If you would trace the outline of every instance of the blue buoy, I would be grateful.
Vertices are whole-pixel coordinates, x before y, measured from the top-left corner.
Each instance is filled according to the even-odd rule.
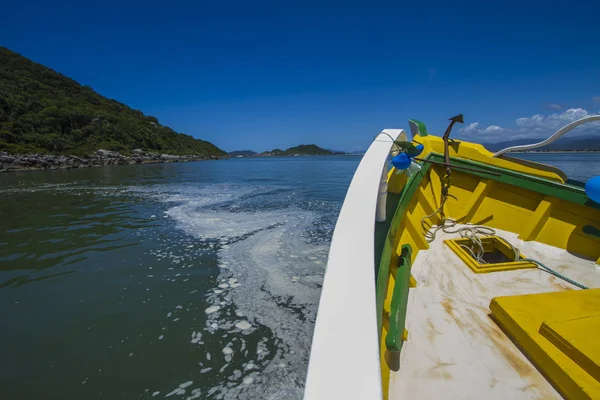
[[[600,176],[596,176],[587,181],[585,185],[585,191],[588,197],[595,202],[600,204]]]
[[[411,160],[409,156],[405,153],[399,153],[399,154],[392,158],[392,164],[396,169],[400,170],[404,170],[408,168],[411,164]]]
[[[418,153],[414,156],[412,157],[415,157],[419,155],[423,152],[424,148],[424,145],[422,144],[417,144],[414,148],[418,150]]]

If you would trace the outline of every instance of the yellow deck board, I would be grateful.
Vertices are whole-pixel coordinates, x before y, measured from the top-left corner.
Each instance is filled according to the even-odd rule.
[[[540,329],[540,333],[597,380],[600,381],[600,344],[596,333],[600,331],[600,313],[596,315],[560,321],[545,321]]]
[[[545,321],[552,321],[581,318],[599,314],[600,308],[600,289],[581,290],[501,297],[494,298],[489,306],[493,316],[498,323],[558,390],[564,397],[572,399],[600,399],[600,383],[564,352],[540,333],[540,329]],[[581,332],[575,332],[571,330],[577,325],[572,323],[570,327],[566,325],[562,327],[563,334],[570,339],[592,336],[584,341],[589,344],[589,340],[596,337],[595,331],[587,328]]]

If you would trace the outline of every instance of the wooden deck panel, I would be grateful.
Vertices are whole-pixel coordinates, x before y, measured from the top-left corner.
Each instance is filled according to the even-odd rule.
[[[538,269],[508,271],[485,274],[475,274],[443,243],[444,239],[458,237],[440,232],[430,248],[419,252],[411,271],[417,282],[417,287],[410,290],[406,327],[410,333],[401,353],[400,370],[391,374],[390,399],[427,399],[436,398],[459,399],[522,399],[561,398],[555,390],[502,331],[490,317],[489,303],[492,297],[579,289]],[[521,250],[526,256],[537,260],[575,280],[592,287],[600,287],[600,270],[593,260],[583,260],[561,249],[535,242],[523,242],[514,233],[497,230],[497,234]]]

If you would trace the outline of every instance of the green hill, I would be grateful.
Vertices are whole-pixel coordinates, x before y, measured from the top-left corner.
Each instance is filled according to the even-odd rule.
[[[103,97],[89,87],[81,85],[75,81],[51,69],[36,63],[6,48],[0,47],[0,149],[12,153],[48,153],[86,155],[100,149],[119,151],[126,154],[137,148],[147,151],[172,154],[201,155],[225,155],[226,153],[211,143],[178,133],[160,124],[157,118],[142,113],[114,100]]]
[[[285,156],[286,155],[331,155],[335,153],[319,147],[313,144],[308,145],[301,145],[289,148],[283,152]]]
[[[227,153],[232,157],[236,157],[240,156],[245,157],[250,157],[255,156],[258,154],[257,153],[251,150],[237,150],[239,151],[234,151]]]
[[[261,155],[266,156],[284,156],[307,155],[332,155],[336,153],[319,147],[313,144],[308,145],[301,145],[289,148],[284,151],[280,149],[274,149],[274,150],[261,153]]]

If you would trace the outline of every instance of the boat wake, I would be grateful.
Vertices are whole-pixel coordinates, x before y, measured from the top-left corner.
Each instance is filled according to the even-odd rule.
[[[326,259],[331,228],[334,223],[322,214],[323,205],[299,200],[289,190],[264,187],[237,187],[225,185],[217,185],[201,190],[195,190],[165,196],[162,200],[176,204],[166,211],[166,215],[176,221],[177,228],[201,241],[215,243],[220,271],[215,287],[207,293],[206,326],[193,332],[192,344],[212,344],[206,348],[222,345],[221,354],[216,355],[208,353],[202,364],[204,373],[211,374],[211,387],[201,395],[219,398],[301,398],[306,374],[313,329]]]

